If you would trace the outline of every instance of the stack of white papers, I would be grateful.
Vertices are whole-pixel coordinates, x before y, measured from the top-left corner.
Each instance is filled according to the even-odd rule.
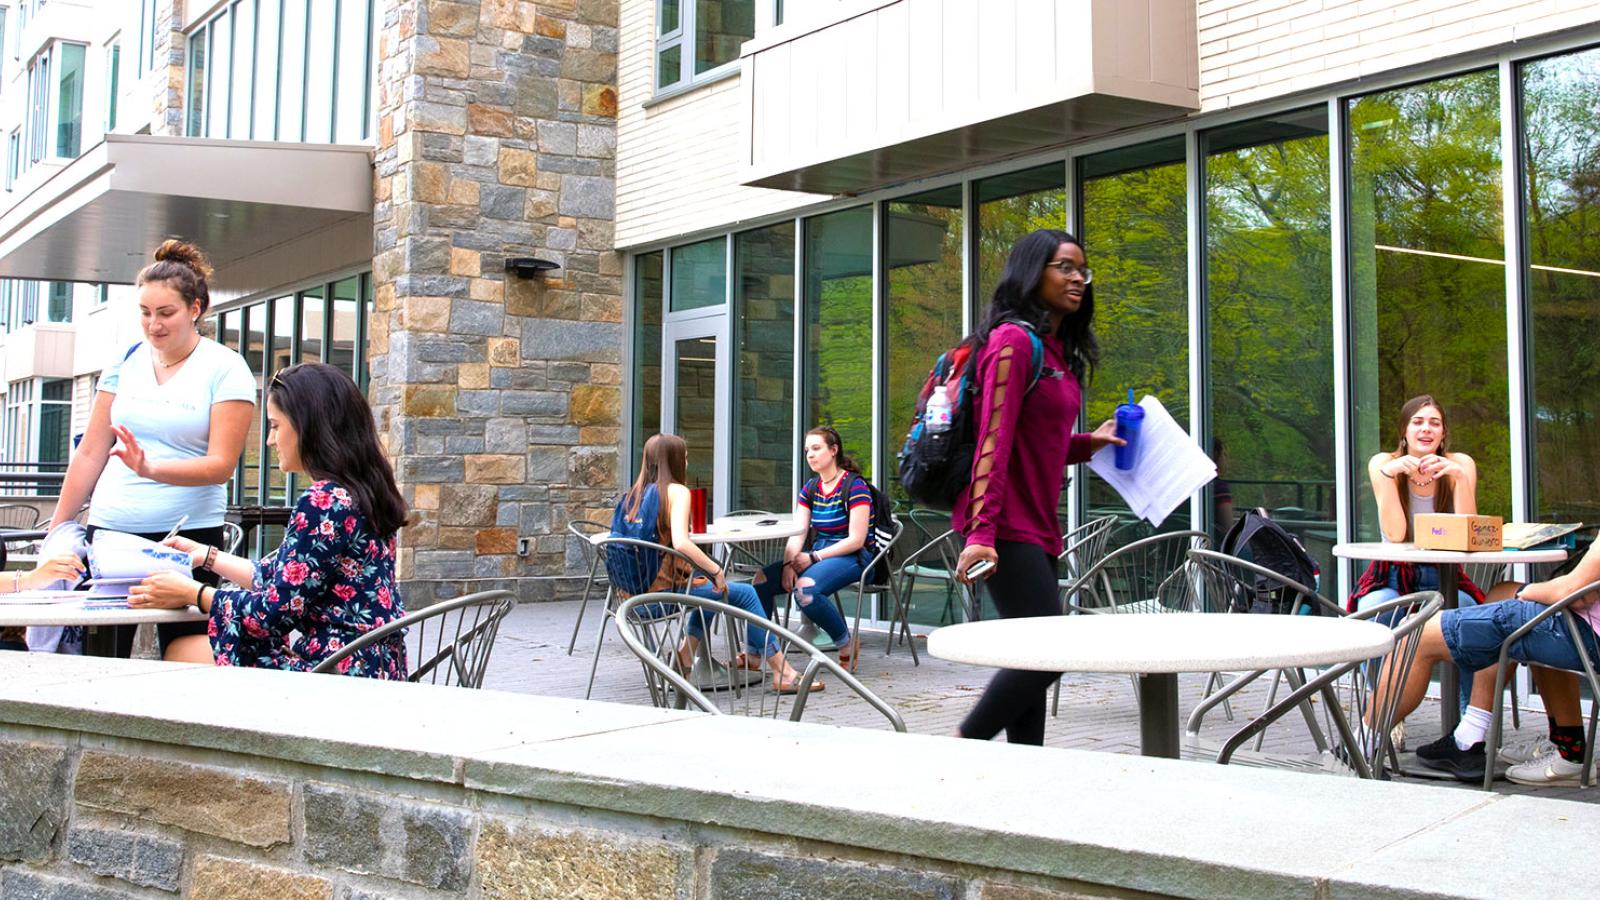
[[[1114,446],[1105,446],[1089,460],[1089,467],[1117,491],[1135,514],[1158,527],[1169,514],[1217,475],[1215,463],[1201,450],[1154,396],[1147,395],[1138,403],[1146,412],[1139,440],[1139,453],[1133,470],[1120,470],[1115,465]]]

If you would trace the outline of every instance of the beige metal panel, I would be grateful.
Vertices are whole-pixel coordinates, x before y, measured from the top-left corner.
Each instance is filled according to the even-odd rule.
[[[1112,131],[1180,116],[1198,109],[1199,57],[1193,0],[1068,0],[1049,8],[1032,0],[902,0],[874,4],[856,15],[809,30],[784,31],[745,44],[749,137],[744,184],[829,193],[854,193],[1065,144]],[[786,46],[791,65],[786,79],[768,79],[765,59]],[[792,111],[788,140],[773,140],[773,109]],[[906,74],[907,103],[899,105],[899,77],[889,74],[891,66]],[[814,113],[821,141],[798,130]],[[907,110],[904,119],[889,119],[890,108]]]
[[[72,376],[74,337],[72,325],[63,323],[37,323],[12,332],[7,336],[4,355],[5,375],[7,383],[33,377],[56,378],[68,378]]]

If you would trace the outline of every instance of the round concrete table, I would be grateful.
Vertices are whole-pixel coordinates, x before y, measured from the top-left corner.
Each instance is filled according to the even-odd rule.
[[[986,666],[1037,671],[1126,673],[1138,675],[1141,747],[1144,756],[1179,757],[1178,673],[1271,669],[1343,663],[1380,656],[1392,647],[1392,631],[1378,623],[1326,617],[1275,615],[1181,614],[1078,615],[979,621],[940,628],[928,635],[928,652],[937,658]]]
[[[725,516],[709,524],[706,531],[690,533],[690,539],[698,544],[725,544],[784,539],[804,533],[805,529],[800,526],[797,519],[791,514],[779,515],[755,515]],[[589,536],[590,543],[598,545],[600,541],[612,536],[610,532],[597,532]],[[773,524],[761,524],[769,521]]]
[[[0,605],[0,626],[100,626],[175,623],[205,621],[209,617],[192,605],[183,609],[85,609],[80,602],[19,605]]]
[[[1414,543],[1354,542],[1334,544],[1333,552],[1336,557],[1355,560],[1374,560],[1398,563],[1438,565],[1440,588],[1444,603],[1443,610],[1457,608],[1458,582],[1458,566],[1465,564],[1520,564],[1557,563],[1564,561],[1568,555],[1565,549],[1478,551],[1427,550],[1418,548]],[[1441,723],[1443,734],[1452,733],[1459,722],[1459,672],[1454,664],[1443,665],[1440,677]]]

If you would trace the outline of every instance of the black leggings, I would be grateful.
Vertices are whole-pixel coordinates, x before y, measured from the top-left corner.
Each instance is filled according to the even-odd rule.
[[[989,740],[1004,729],[1010,743],[1043,745],[1045,731],[1047,692],[1060,673],[1004,669],[997,673],[958,729],[962,737]],[[985,583],[1001,618],[1015,618],[1057,615],[1061,614],[1055,560],[1044,549],[1029,543],[999,540],[995,544],[999,565]]]
[[[208,635],[209,622],[195,622],[166,623],[157,625],[158,646],[163,654],[169,643],[177,638],[190,635]],[[219,547],[225,539],[224,529],[220,526],[182,530],[178,534],[202,544]],[[113,626],[116,642],[116,656],[128,659],[131,655],[137,626],[131,625]],[[216,586],[220,584],[220,579],[215,573],[195,568],[192,577],[205,585]],[[139,533],[138,536],[158,542],[166,536],[164,532]],[[86,528],[87,537],[91,540],[98,527],[91,525]]]

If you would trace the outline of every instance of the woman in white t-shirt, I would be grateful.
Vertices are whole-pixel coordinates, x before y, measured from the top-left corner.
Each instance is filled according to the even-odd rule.
[[[141,270],[136,281],[143,340],[103,372],[86,432],[71,459],[51,525],[73,519],[86,500],[90,501],[89,535],[102,527],[160,540],[185,515],[189,516],[181,535],[211,546],[224,544],[225,484],[236,469],[259,394],[254,376],[238,353],[201,335],[196,325],[209,306],[209,266],[196,246],[170,239],[154,252],[155,262]],[[211,663],[212,657],[205,622],[158,626],[164,659]],[[118,629],[118,655],[130,655],[134,631],[129,625]],[[214,574],[196,571],[197,579],[216,584]]]

